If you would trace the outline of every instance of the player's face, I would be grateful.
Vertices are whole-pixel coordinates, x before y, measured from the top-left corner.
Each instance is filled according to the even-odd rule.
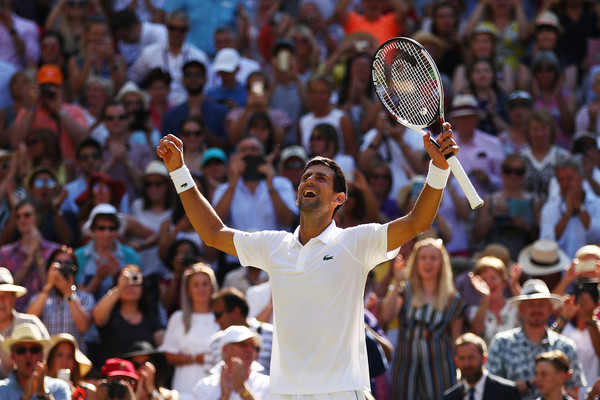
[[[335,194],[333,189],[334,179],[334,172],[326,166],[321,164],[316,164],[308,168],[302,176],[301,182],[298,189],[298,195],[297,202],[301,211],[321,208],[326,207],[333,209],[337,204],[334,203],[340,195],[344,196],[340,193]]]
[[[466,379],[468,383],[476,383],[481,377],[483,372],[484,356],[474,344],[464,344],[456,348],[455,364],[460,369],[462,376]]]

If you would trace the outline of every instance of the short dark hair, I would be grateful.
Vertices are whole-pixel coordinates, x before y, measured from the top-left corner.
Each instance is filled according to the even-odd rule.
[[[343,172],[339,166],[335,161],[325,157],[317,156],[308,161],[304,168],[303,173],[304,174],[308,168],[314,165],[323,165],[329,168],[334,174],[333,189],[335,193],[344,193],[347,199],[348,192],[348,188],[345,176]],[[334,210],[334,215],[341,208],[343,204],[337,206]]]
[[[114,13],[110,19],[112,31],[119,29],[130,29],[141,22],[133,10],[126,8],[121,10]]]
[[[79,142],[76,148],[76,156],[79,160],[80,156],[80,153],[83,149],[88,147],[92,147],[101,153],[103,152],[103,151],[102,147],[98,141],[93,138],[89,138],[83,139],[83,140]]]
[[[235,308],[239,308],[241,313],[245,317],[247,317],[249,312],[249,307],[245,297],[243,293],[238,289],[234,287],[226,287],[217,292],[213,294],[211,300],[212,304],[218,300],[222,300],[225,306],[226,311],[229,312],[233,311]]]
[[[153,83],[156,81],[163,81],[168,87],[171,83],[172,79],[170,72],[166,71],[159,67],[157,67],[150,70],[146,76],[141,86],[146,89]]]
[[[201,69],[205,77],[206,75],[206,69],[205,65],[201,62],[197,60],[189,60],[182,66],[182,70],[184,74],[188,69],[193,67],[197,67]]]

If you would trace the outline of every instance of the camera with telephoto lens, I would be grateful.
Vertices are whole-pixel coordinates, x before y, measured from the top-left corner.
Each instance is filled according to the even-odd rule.
[[[56,98],[58,94],[57,89],[51,85],[47,84],[44,84],[40,85],[40,93],[41,97],[51,100],[57,99]]]
[[[74,276],[77,272],[77,266],[72,262],[57,262],[59,265],[59,271],[64,278],[68,278],[70,276]]]

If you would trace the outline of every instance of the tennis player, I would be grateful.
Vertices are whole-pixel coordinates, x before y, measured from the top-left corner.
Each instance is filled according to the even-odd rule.
[[[270,400],[324,399],[351,400],[365,399],[364,391],[370,390],[363,310],[363,294],[368,271],[377,265],[396,256],[402,244],[429,228],[436,214],[450,170],[444,155],[458,152],[449,123],[444,123],[444,130],[437,139],[440,150],[429,142],[429,134],[424,137],[424,146],[432,159],[425,185],[412,211],[407,215],[386,224],[367,224],[345,229],[337,228],[333,220],[334,212],[345,203],[348,189],[344,174],[335,162],[329,159],[317,157],[307,162],[298,191],[297,201],[300,212],[300,224],[294,233],[279,231],[262,231],[250,233],[235,230],[225,226],[208,201],[199,192],[184,162],[182,141],[173,135],[163,136],[157,149],[158,155],[164,160],[190,220],[197,232],[206,244],[238,257],[242,265],[259,267],[269,273],[272,289],[274,316],[274,336],[272,354]],[[252,393],[244,391],[244,400],[252,399]]]

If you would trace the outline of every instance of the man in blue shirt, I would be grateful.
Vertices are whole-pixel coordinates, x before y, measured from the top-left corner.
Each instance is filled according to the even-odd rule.
[[[0,381],[0,400],[28,400],[33,398],[42,399],[69,400],[71,396],[69,385],[64,381],[46,376],[47,367],[44,358],[44,351],[50,344],[49,339],[44,339],[41,331],[35,324],[23,323],[15,328],[12,335],[4,340],[2,347],[4,351],[9,352],[15,368],[8,378]]]

